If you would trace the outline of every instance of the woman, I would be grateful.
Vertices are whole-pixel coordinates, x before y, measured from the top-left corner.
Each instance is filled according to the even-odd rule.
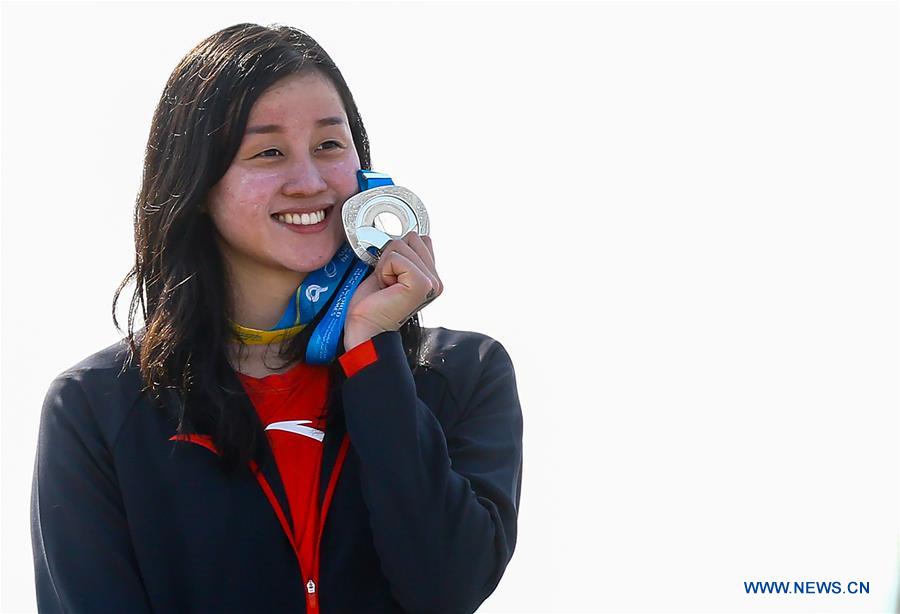
[[[150,611],[273,612],[473,611],[495,589],[515,547],[522,455],[522,424],[512,364],[501,344],[481,334],[419,327],[416,311],[443,292],[430,239],[413,233],[391,241],[349,302],[337,355],[315,364],[306,360],[317,326],[330,310],[304,311],[300,301],[327,291],[309,280],[333,274],[345,244],[340,212],[342,203],[359,191],[357,170],[370,168],[368,138],[352,97],[337,67],[314,40],[298,29],[240,24],[212,35],[187,54],[171,75],[153,119],[135,213],[136,263],[115,296],[134,280],[127,338],[68,369],[53,382],[43,407],[32,497],[32,529],[39,610],[126,612]],[[134,319],[139,308],[146,326],[135,332]]]

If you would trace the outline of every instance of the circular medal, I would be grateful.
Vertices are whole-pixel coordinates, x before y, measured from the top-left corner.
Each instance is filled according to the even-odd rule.
[[[400,238],[412,230],[423,237],[429,233],[429,222],[426,210],[420,199],[412,192],[406,188],[394,185],[383,185],[360,192],[346,201],[342,209],[342,217],[346,236],[350,245],[359,258],[371,266],[375,266],[381,251],[391,240]]]

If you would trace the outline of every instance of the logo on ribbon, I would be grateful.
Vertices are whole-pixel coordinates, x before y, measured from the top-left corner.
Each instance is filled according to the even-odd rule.
[[[312,284],[307,288],[305,293],[308,300],[314,303],[318,301],[322,293],[328,291],[328,287],[323,287],[316,284]]]
[[[324,268],[324,272],[327,277],[331,278],[335,276],[337,272],[336,266],[334,262],[329,262]]]

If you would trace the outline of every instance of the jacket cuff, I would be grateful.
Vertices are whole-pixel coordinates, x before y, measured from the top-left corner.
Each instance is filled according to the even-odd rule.
[[[369,366],[377,362],[379,358],[379,354],[375,342],[376,337],[389,333],[380,333],[380,335],[369,339],[355,346],[337,358],[346,377],[349,378]]]

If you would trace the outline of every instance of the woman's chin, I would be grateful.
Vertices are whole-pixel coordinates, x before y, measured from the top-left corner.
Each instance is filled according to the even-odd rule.
[[[321,253],[300,258],[295,257],[282,260],[282,264],[285,268],[298,273],[310,273],[324,267],[332,260],[340,245],[335,245],[333,249]]]

